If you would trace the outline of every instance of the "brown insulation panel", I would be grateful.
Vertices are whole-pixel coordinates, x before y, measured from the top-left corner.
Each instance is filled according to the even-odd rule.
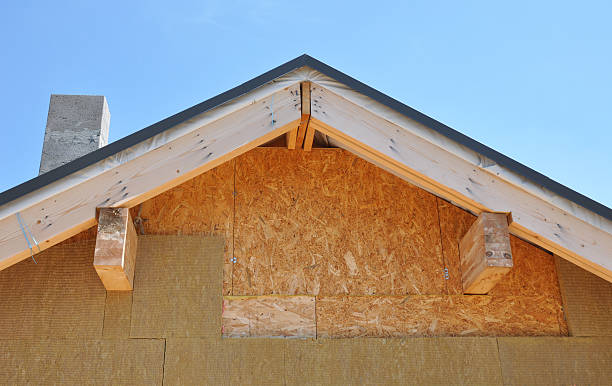
[[[220,237],[190,236],[140,236],[135,277],[135,288],[133,292],[131,327],[130,337],[182,337],[191,336],[202,337],[219,336],[221,332],[222,282],[222,272],[224,240]]]
[[[598,385],[610,384],[612,379],[612,338],[599,337],[595,338],[498,338],[500,358],[504,384],[511,385]]]
[[[320,149],[309,152],[270,148],[257,148],[236,159],[236,185],[235,254],[238,262],[234,265],[233,295],[303,294],[322,295],[353,294],[441,294],[446,288],[442,272],[443,262],[438,224],[436,197],[341,149]]]
[[[557,257],[558,271],[569,330],[572,336],[612,336],[612,284],[565,260]]]
[[[378,337],[431,336],[530,336],[546,335],[558,336],[563,334],[558,321],[563,318],[561,306],[555,301],[545,297],[497,296],[475,295],[469,296],[457,295],[453,296],[437,295],[414,295],[405,297],[391,296],[351,296],[317,297],[316,303],[317,327],[317,338]]]
[[[233,251],[233,223],[234,201],[233,191],[234,179],[234,160],[223,164],[153,198],[144,202],[141,207],[135,207],[132,212],[133,218],[137,217],[139,212],[143,222],[143,229],[137,229],[139,233],[143,230],[146,235],[212,235],[223,236],[225,240],[224,249],[224,279],[224,294],[231,294],[231,273],[232,267],[230,261]]]
[[[243,384],[288,385],[302,384],[317,385],[344,384],[366,385],[395,384],[439,384],[502,385],[496,340],[492,338],[437,338],[431,339],[391,340],[379,339],[316,340],[228,339],[168,339],[166,353],[165,384]]]
[[[99,337],[102,333],[106,292],[93,266],[95,240],[81,241],[59,244],[36,255],[37,265],[29,258],[0,272],[0,338],[53,337],[67,337],[78,336]]]
[[[130,332],[132,301],[132,291],[108,291],[106,301],[104,316],[104,320],[103,337],[113,337],[117,338],[122,337],[129,337]]]
[[[285,384],[284,364],[285,340],[271,339],[190,339],[168,339],[165,358],[164,384],[175,385],[247,385],[251,384],[268,385],[281,385]]]
[[[235,297],[223,298],[223,337],[293,337],[312,338],[316,337],[315,308],[315,296],[273,296]]]
[[[164,340],[129,339],[115,340],[104,339],[40,340],[6,340],[0,339],[1,348],[0,353],[0,383],[13,385],[18,384],[38,384],[42,385],[61,384],[89,385],[94,384],[129,384],[158,385],[162,384],[164,356]]]

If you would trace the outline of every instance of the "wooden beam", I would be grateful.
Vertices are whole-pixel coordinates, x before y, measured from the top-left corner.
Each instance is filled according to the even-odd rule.
[[[312,84],[312,98],[317,107],[313,110],[309,125],[339,142],[347,149],[402,178],[478,215],[483,212],[512,212],[512,221],[509,225],[510,233],[536,244],[611,282],[612,278],[612,235],[598,227],[578,218],[536,195],[527,192],[523,187],[502,178],[485,167],[460,156],[431,142],[416,134],[421,127],[405,128],[382,117],[357,104],[346,99],[317,84]]]
[[[312,149],[314,139],[315,131],[314,127],[310,125],[307,125],[306,135],[305,138],[303,147],[304,151],[311,151]]]
[[[93,172],[91,167],[84,171],[66,177],[65,186],[56,194],[54,189],[63,181],[56,182],[49,187],[52,193],[41,197],[28,206],[20,210],[20,217],[38,241],[42,251],[96,224],[96,207],[131,207],[182,183],[239,155],[296,128],[301,118],[297,97],[299,84],[297,83],[272,93],[259,97],[253,101],[253,96],[236,110],[224,105],[220,109],[231,109],[220,116],[205,114],[178,127],[181,136],[170,130],[146,142],[147,150],[134,159],[134,149],[131,148],[100,163],[101,172]],[[0,219],[0,270],[29,257],[30,252],[14,212],[3,206],[6,217]],[[271,119],[271,108],[273,112],[274,124]]]
[[[137,245],[137,234],[130,215],[128,208],[101,208],[99,217],[94,259],[94,267],[107,290],[118,291],[125,291],[133,289],[133,282]]]
[[[296,144],[296,148],[302,148],[307,134],[311,113],[311,82],[302,82],[300,86],[301,88],[300,94],[301,98],[301,118],[299,127],[297,133]]]
[[[509,236],[507,214],[503,213],[494,213],[482,212],[461,240],[459,244],[463,288],[464,294],[486,294],[513,268],[513,261]]]
[[[293,129],[286,133],[286,140],[287,148],[290,149],[296,149],[296,145],[298,128],[297,127]]]

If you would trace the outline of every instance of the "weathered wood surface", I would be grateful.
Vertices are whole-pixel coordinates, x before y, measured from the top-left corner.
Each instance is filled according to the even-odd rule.
[[[119,158],[100,174],[87,179],[87,170],[83,171],[83,181],[66,190],[37,202],[21,211],[21,216],[40,243],[40,248],[44,249],[95,225],[95,208],[100,207],[131,207],[219,165],[296,127],[300,119],[298,84],[256,100],[238,110],[211,122],[195,119],[180,126],[186,134],[166,143],[159,137],[159,147],[152,138],[149,151],[127,163]],[[14,212],[0,220],[0,270],[30,256],[30,254]],[[125,159],[131,159],[126,154]]]
[[[463,290],[465,294],[486,294],[511,270],[513,263],[507,219],[507,214],[501,213],[492,213],[482,212],[461,240],[459,247],[461,263]]]
[[[313,106],[310,125],[341,143],[348,149],[381,167],[475,213],[488,212],[512,212],[513,222],[509,224],[510,232],[543,247],[612,282],[612,235],[598,227],[579,219],[572,214],[561,210],[553,204],[490,172],[485,168],[466,160],[399,126],[337,95],[318,84],[312,84],[311,91]]]
[[[265,296],[245,297],[227,296],[223,298],[222,329],[224,337],[289,337],[316,338],[315,305],[315,296]]]
[[[101,208],[98,223],[98,228],[94,258],[94,267],[103,284],[108,291],[123,291],[132,290],[137,246],[137,235],[128,208]]]

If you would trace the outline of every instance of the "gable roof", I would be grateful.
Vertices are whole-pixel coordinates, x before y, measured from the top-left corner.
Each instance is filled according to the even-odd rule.
[[[19,229],[13,218],[19,211],[30,228],[44,240],[40,245],[45,248],[85,227],[95,224],[95,213],[84,215],[89,221],[72,223],[67,219],[62,227],[53,233],[49,228],[57,226],[57,222],[45,221],[49,216],[49,208],[41,204],[111,170],[147,155],[157,167],[167,167],[167,163],[158,161],[169,155],[154,157],[153,152],[163,153],[160,149],[193,134],[212,137],[198,140],[206,156],[193,164],[195,168],[182,172],[177,168],[178,178],[147,186],[147,190],[130,195],[126,185],[120,192],[110,186],[104,186],[100,178],[95,182],[109,193],[95,206],[119,206],[132,205],[175,185],[265,141],[292,129],[299,119],[299,82],[307,80],[313,82],[313,123],[317,129],[338,140],[351,150],[379,165],[475,213],[486,210],[517,211],[513,206],[482,204],[487,198],[474,193],[474,187],[483,186],[465,173],[462,177],[471,187],[449,186],[444,176],[423,166],[415,174],[416,160],[407,156],[410,144],[396,145],[393,130],[402,135],[411,131],[413,141],[422,141],[432,154],[440,149],[455,156],[459,161],[451,157],[445,167],[453,167],[452,163],[466,161],[478,170],[516,188],[540,199],[552,214],[541,219],[518,221],[514,233],[558,254],[607,279],[612,281],[612,209],[570,189],[382,93],[307,55],[302,55],[243,84],[55,169],[21,184],[0,194],[0,269],[30,255]],[[230,131],[222,127],[230,122],[246,122],[259,122],[258,130],[251,130],[242,142],[228,143],[218,148],[219,152],[207,151],[206,143],[219,145],[229,136],[243,133],[245,129]],[[360,131],[350,131],[361,123],[342,118],[348,115],[361,115],[375,125]],[[534,221],[543,221],[552,231],[545,235]],[[586,251],[587,246],[597,245],[596,251]],[[216,131],[199,129],[217,125]],[[349,108],[337,109],[330,115],[333,106],[341,106]],[[543,204],[536,200],[529,204],[538,207]],[[373,133],[372,127],[387,129]],[[22,245],[8,249],[10,243]],[[378,147],[370,145],[378,140]],[[123,183],[119,179],[117,188]]]

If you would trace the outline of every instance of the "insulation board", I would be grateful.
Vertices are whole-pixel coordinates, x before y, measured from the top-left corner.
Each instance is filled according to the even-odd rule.
[[[504,384],[509,385],[603,385],[610,384],[612,380],[612,338],[607,337],[589,338],[549,338],[544,337],[540,338],[498,338],[499,348],[499,353],[502,369]]]
[[[102,333],[106,292],[93,266],[95,240],[61,243],[36,255],[37,264],[31,259],[24,260],[0,272],[0,338],[8,338],[47,337],[51,338],[81,336],[100,337]]]
[[[569,330],[572,336],[612,336],[612,284],[561,258],[557,258],[558,271]]]
[[[54,384],[97,385],[123,384],[128,385],[162,385],[165,345],[163,340],[149,339],[58,339],[47,340],[31,339],[8,340],[0,339],[1,348],[0,353],[0,383],[12,385],[50,385]]]
[[[131,328],[130,337],[158,338],[167,337],[214,337],[221,335],[222,279],[224,240],[220,237],[208,236],[139,236],[139,243],[132,305]]]

